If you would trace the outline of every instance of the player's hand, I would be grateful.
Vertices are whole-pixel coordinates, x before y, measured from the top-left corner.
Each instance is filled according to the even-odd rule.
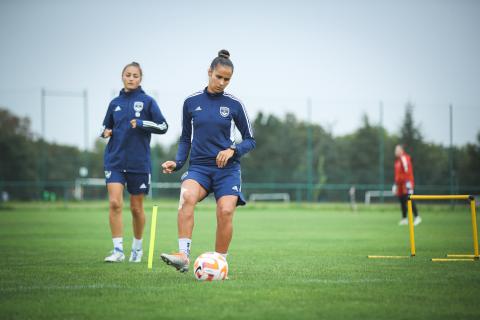
[[[112,136],[112,129],[105,129],[103,133],[103,136],[104,138],[108,138]]]
[[[164,173],[169,174],[175,171],[176,166],[176,162],[172,161],[167,161],[162,164],[163,172]]]
[[[132,119],[130,122],[132,128],[136,128],[137,124],[137,123],[136,119]]]
[[[413,192],[412,183],[410,181],[406,181],[405,186],[407,190],[408,195],[409,194],[413,194]]]
[[[396,195],[397,193],[397,185],[395,184],[392,185],[392,191],[391,189],[392,193],[392,194]]]
[[[217,156],[216,159],[216,163],[219,168],[221,168],[225,167],[229,159],[233,156],[235,151],[231,149],[225,149],[227,150],[220,151]]]

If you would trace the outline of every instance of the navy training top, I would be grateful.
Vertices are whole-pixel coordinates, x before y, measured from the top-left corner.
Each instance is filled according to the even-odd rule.
[[[105,117],[103,122],[102,137],[105,129],[112,129],[112,135],[105,149],[104,158],[104,167],[106,171],[116,171],[140,173],[151,173],[150,147],[151,133],[162,134],[166,133],[168,129],[168,125],[159,108],[155,100],[144,92],[140,86],[136,90],[126,92],[123,88],[120,92],[119,96],[113,99],[110,103]],[[133,119],[137,119],[137,126],[134,130],[129,122]]]
[[[209,93],[206,88],[204,90],[195,93],[186,98],[183,107],[182,132],[176,157],[176,170],[180,170],[184,165],[190,152],[190,165],[195,165],[216,166],[216,158],[219,152],[227,149],[232,146],[236,147],[235,155],[228,161],[227,166],[240,163],[240,157],[255,148],[255,141],[253,131],[245,108],[242,102],[232,95],[224,92],[216,94]],[[237,128],[243,138],[240,143],[236,144],[235,139],[235,131]]]

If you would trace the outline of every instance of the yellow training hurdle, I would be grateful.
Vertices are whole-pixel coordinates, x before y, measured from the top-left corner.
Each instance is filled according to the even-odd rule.
[[[409,195],[407,203],[408,213],[409,232],[410,244],[410,256],[371,256],[373,255],[366,256],[370,259],[399,259],[411,257],[416,257],[415,233],[413,220],[412,203],[413,200],[465,200],[470,202],[470,206],[473,238],[473,254],[447,254],[446,258],[434,258],[430,261],[437,262],[464,261],[474,261],[479,259],[479,254],[478,235],[476,213],[476,207],[475,198],[470,195]]]
[[[412,200],[465,200],[470,202],[471,215],[472,223],[473,243],[473,247],[474,251],[473,255],[465,254],[448,254],[446,258],[435,258],[431,260],[435,262],[454,261],[470,261],[474,259],[479,259],[478,233],[477,229],[476,210],[475,198],[470,195],[409,195],[407,206],[408,208],[408,214],[409,228],[410,238],[411,256],[415,256],[416,252],[414,230],[413,220],[412,205]]]

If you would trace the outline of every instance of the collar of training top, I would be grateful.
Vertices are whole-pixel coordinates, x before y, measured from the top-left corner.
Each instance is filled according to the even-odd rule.
[[[223,91],[219,93],[211,93],[208,91],[208,87],[205,87],[204,92],[209,96],[214,97],[218,97],[223,95],[224,93]]]
[[[146,93],[143,90],[141,86],[138,87],[138,88],[132,91],[131,91],[126,92],[124,87],[122,90],[121,88],[120,95],[131,95],[139,93]]]

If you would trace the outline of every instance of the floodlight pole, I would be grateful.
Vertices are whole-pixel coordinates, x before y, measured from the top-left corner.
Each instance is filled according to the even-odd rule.
[[[42,200],[43,190],[45,186],[46,176],[46,167],[47,169],[46,160],[46,148],[43,146],[41,146],[40,167],[40,180],[39,184],[40,190],[40,196]],[[45,88],[41,88],[41,139],[40,143],[46,143],[46,131],[45,125],[46,103],[46,92]]]
[[[88,168],[88,154],[89,136],[88,132],[89,128],[88,121],[88,93],[86,89],[81,92],[56,90],[54,91],[47,91],[44,87],[41,90],[41,134],[43,142],[46,143],[46,97],[63,97],[82,98],[83,102],[84,130],[84,151],[86,155],[85,162]],[[40,184],[42,192],[47,178],[46,152],[46,148],[42,146],[41,165],[41,180]]]
[[[46,98],[46,91],[43,87],[41,90],[41,133],[42,139],[46,140],[45,135],[45,116]]]
[[[383,103],[384,102],[380,101],[379,108],[379,183],[381,192],[380,194],[380,198],[382,204],[384,201],[384,140],[383,119]]]
[[[313,149],[312,151],[313,145],[313,141],[312,124],[311,120],[312,116],[312,103],[311,98],[307,98],[307,118],[308,116],[307,123],[307,186],[307,201],[313,201]]]
[[[453,183],[454,183],[453,162],[453,107],[451,103],[449,106],[449,129],[450,127],[449,133],[450,137],[449,152],[449,168],[450,184],[450,194],[454,193]]]
[[[86,152],[88,150],[89,142],[89,131],[88,112],[88,93],[86,89],[84,89],[83,92],[83,97],[84,117],[84,146]]]

